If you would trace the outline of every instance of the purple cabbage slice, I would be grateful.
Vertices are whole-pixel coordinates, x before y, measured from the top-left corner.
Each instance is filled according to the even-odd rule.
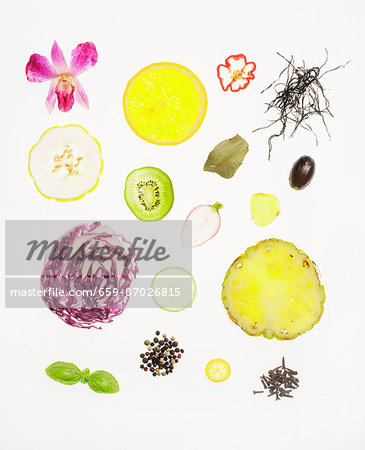
[[[96,324],[112,322],[114,318],[122,313],[126,307],[129,299],[128,290],[138,271],[134,252],[130,252],[131,244],[121,235],[115,233],[109,226],[102,226],[100,222],[95,222],[90,225],[81,224],[71,229],[58,239],[58,245],[48,249],[45,255],[44,266],[41,276],[41,289],[43,293],[42,298],[47,307],[62,320],[69,325],[81,328],[102,328]]]

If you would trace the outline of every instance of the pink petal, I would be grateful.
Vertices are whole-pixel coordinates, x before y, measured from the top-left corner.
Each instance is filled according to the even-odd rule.
[[[226,91],[228,87],[232,82],[232,74],[230,70],[230,69],[223,65],[219,65],[217,68],[217,73],[223,90]]]
[[[68,71],[68,67],[61,49],[58,45],[56,41],[54,41],[51,51],[51,57],[53,66],[58,73],[59,74],[67,73]]]
[[[33,82],[42,82],[53,78],[57,76],[57,75],[47,58],[41,55],[37,54],[32,54],[26,66],[26,74],[28,81]]]
[[[76,88],[75,91],[75,98],[77,103],[86,108],[89,109],[89,103],[87,95],[83,87],[80,82],[76,77],[75,80],[74,78]]]
[[[242,72],[243,79],[244,78],[254,79],[253,71],[257,70],[256,69],[256,65],[254,62],[250,62],[246,64]]]
[[[235,70],[241,71],[244,67],[246,64],[246,60],[245,55],[241,54],[237,55],[233,55],[229,57],[225,60],[225,64],[228,65],[231,71],[237,71]]]
[[[240,90],[240,89],[244,89],[249,84],[249,80],[247,79],[236,79],[238,80],[234,80],[230,86],[231,90],[231,91],[236,92]]]
[[[58,102],[58,106],[59,110],[65,112],[69,111],[72,107],[74,103],[74,96],[75,86],[71,83],[64,78],[66,77],[61,77],[59,80],[55,89],[55,92],[57,96]]]
[[[70,71],[69,73],[73,76],[77,76],[84,72],[95,65],[97,61],[98,57],[95,45],[91,42],[85,42],[87,43],[80,44],[72,51],[71,56]]]
[[[49,92],[46,101],[46,106],[49,113],[50,113],[53,111],[56,100],[56,96],[55,89],[56,86],[58,81],[57,79],[53,79],[50,84]]]

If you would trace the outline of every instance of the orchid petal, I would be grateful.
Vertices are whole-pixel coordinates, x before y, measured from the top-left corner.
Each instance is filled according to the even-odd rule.
[[[77,103],[86,108],[89,109],[89,104],[88,97],[82,85],[78,79],[76,78],[74,79],[75,85],[75,98]]]
[[[256,67],[256,65],[254,62],[251,62],[247,63],[242,71],[242,77],[245,78],[254,79],[254,76],[252,72],[255,71]]]
[[[58,45],[56,41],[54,41],[51,51],[51,55],[52,63],[54,68],[58,73],[59,74],[67,73],[68,71],[68,67],[64,57],[64,55],[61,49]]]
[[[239,79],[234,80],[230,86],[231,90],[231,91],[236,92],[240,90],[240,89],[244,89],[249,84],[249,80],[244,78],[244,79],[239,78]]]
[[[49,113],[50,113],[53,111],[56,100],[56,96],[55,89],[58,82],[58,80],[56,79],[52,79],[54,80],[51,80],[49,91],[46,101],[46,106]]]
[[[50,63],[46,57],[38,54],[32,54],[26,66],[26,74],[28,81],[33,82],[42,82],[56,77],[57,75]]]
[[[237,55],[233,55],[226,59],[225,63],[229,67],[231,71],[239,71],[243,70],[243,69],[246,64],[246,60],[245,55],[241,54]]]
[[[71,58],[70,69],[69,74],[75,77],[79,75],[95,65],[98,59],[98,56],[95,45],[91,42],[87,42],[79,45],[73,50],[72,49]]]
[[[74,103],[74,96],[75,86],[66,80],[62,76],[59,80],[55,89],[55,92],[57,96],[58,102],[58,106],[59,110],[65,112],[69,111],[72,107]]]
[[[219,65],[217,69],[218,75],[219,80],[224,91],[226,91],[228,87],[232,82],[232,74],[230,70],[230,69],[223,65]]]

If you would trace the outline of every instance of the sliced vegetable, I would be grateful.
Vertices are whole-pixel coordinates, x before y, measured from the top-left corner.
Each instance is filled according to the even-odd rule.
[[[221,203],[217,202],[212,205],[199,205],[190,212],[185,222],[182,232],[182,244],[184,248],[188,248],[200,246],[215,236],[219,230],[221,222],[220,214],[218,210],[224,206]]]
[[[222,359],[212,359],[206,366],[206,370],[205,368],[206,375],[209,379],[210,380],[214,382],[220,382],[224,381],[230,377],[231,371],[229,364],[224,360]]]
[[[311,181],[315,173],[315,161],[311,157],[307,156],[303,156],[297,160],[294,164],[291,170],[289,179],[290,185],[293,189],[298,190],[304,189]]]
[[[227,139],[219,143],[209,154],[204,166],[204,171],[214,172],[225,178],[231,178],[236,172],[239,167],[242,163],[249,149],[248,143],[238,134],[232,138]]]
[[[109,226],[102,226],[98,221],[90,225],[82,224],[71,229],[57,240],[45,255],[44,266],[41,276],[42,299],[50,310],[62,320],[69,325],[81,328],[98,328],[95,324],[112,322],[114,318],[123,312],[129,300],[129,288],[138,271],[134,252],[130,254],[131,243],[126,240],[122,235],[116,234]]]
[[[154,301],[159,307],[167,311],[174,312],[179,312],[191,306],[195,299],[196,295],[196,284],[194,279],[190,272],[180,267],[168,267],[156,273],[151,285]]]
[[[265,226],[269,224],[276,218],[280,211],[280,204],[278,200],[274,195],[270,194],[257,193],[252,195],[250,200],[251,214],[253,220],[256,225],[261,226]]]
[[[78,200],[96,188],[103,168],[100,145],[97,140],[93,137],[83,128],[77,125],[67,125],[63,127],[58,126],[49,129],[42,135],[38,143],[33,146],[29,155],[29,172],[38,191],[46,198],[62,201]]]

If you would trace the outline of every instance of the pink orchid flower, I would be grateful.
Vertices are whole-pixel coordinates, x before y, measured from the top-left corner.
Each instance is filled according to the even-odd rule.
[[[49,80],[51,81],[49,92],[46,101],[46,106],[49,113],[53,111],[57,96],[59,110],[65,112],[71,109],[75,101],[85,108],[89,108],[89,102],[85,91],[77,77],[84,72],[96,64],[98,57],[95,45],[91,42],[79,44],[71,53],[70,68],[66,62],[63,53],[55,40],[51,50],[52,65],[46,57],[38,54],[32,54],[26,66],[26,73],[27,79],[31,82],[41,82]]]
[[[225,64],[220,64],[217,68],[217,72],[219,80],[223,90],[227,91],[229,87],[232,92],[236,92],[247,87],[251,79],[255,78],[253,74],[256,68],[256,64],[253,62],[247,62],[245,55],[241,54],[229,56],[225,61]]]

